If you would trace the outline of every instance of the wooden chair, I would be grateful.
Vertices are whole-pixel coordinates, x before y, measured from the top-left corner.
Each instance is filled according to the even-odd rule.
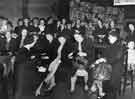
[[[125,70],[123,76],[123,80],[121,84],[123,84],[123,88],[122,89],[123,95],[125,95],[126,89],[128,86],[131,87],[131,92],[133,92],[134,84],[134,70],[130,70],[128,69],[127,58],[127,53],[126,56],[124,67]],[[128,83],[128,81],[129,81],[129,82]]]

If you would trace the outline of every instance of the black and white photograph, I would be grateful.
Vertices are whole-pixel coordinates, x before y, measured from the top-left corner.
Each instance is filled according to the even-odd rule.
[[[135,99],[135,0],[0,0],[0,99]]]

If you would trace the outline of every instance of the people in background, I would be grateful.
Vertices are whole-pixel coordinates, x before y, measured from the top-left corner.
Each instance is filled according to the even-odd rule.
[[[128,27],[129,30],[128,33],[126,40],[129,41],[135,41],[135,28],[133,24],[129,24]]]
[[[31,30],[32,34],[36,34],[39,33],[40,29],[39,28],[39,18],[38,17],[34,17],[32,20],[32,27],[31,25],[32,31]]]
[[[41,34],[44,30],[45,32],[46,26],[46,22],[44,18],[41,18],[39,21],[39,27],[40,31],[39,34]]]
[[[89,70],[87,67],[88,66],[95,61],[95,59],[101,57],[96,57],[96,51],[95,42],[99,44],[107,44],[102,51],[98,53],[106,58],[107,63],[111,64],[112,68],[112,77],[110,81],[103,82],[103,91],[107,94],[102,98],[116,99],[116,95],[120,89],[120,81],[123,71],[122,63],[123,61],[123,47],[121,44],[119,32],[113,20],[104,24],[104,20],[95,17],[95,24],[92,23],[93,20],[90,20],[90,22],[86,22],[78,19],[74,22],[65,18],[54,20],[53,17],[44,18],[34,17],[32,20],[29,18],[18,19],[17,26],[13,30],[14,26],[7,20],[3,18],[2,22],[0,18],[0,56],[7,55],[15,55],[16,59],[15,64],[18,69],[15,69],[15,75],[20,75],[16,79],[19,77],[20,80],[23,75],[24,71],[22,71],[26,66],[23,69],[23,65],[29,65],[34,67],[31,68],[37,68],[36,64],[40,63],[47,71],[46,77],[37,76],[42,78],[45,78],[44,82],[48,83],[48,90],[52,90],[58,83],[64,79],[67,81],[71,81],[71,85],[70,92],[74,92],[76,83],[78,77],[84,77],[84,89],[86,92],[89,88],[88,84],[90,75]],[[134,40],[134,25],[129,23],[129,34],[126,40]],[[78,62],[79,66],[83,66],[78,68],[74,67],[75,64],[71,64],[74,61]],[[86,33],[86,28],[90,28],[90,36],[87,35],[88,31]],[[108,86],[105,84],[108,83]],[[98,49],[101,50],[101,48]],[[87,62],[87,64],[84,63]]]
[[[19,35],[20,35],[20,33],[23,27],[23,23],[24,23],[22,18],[20,18],[19,20],[18,18],[17,25],[14,30],[15,33]]]

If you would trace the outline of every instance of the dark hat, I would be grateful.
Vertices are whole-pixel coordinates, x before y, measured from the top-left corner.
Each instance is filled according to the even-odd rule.
[[[114,37],[119,37],[120,35],[119,30],[117,29],[112,29],[109,33],[109,35],[116,36]]]

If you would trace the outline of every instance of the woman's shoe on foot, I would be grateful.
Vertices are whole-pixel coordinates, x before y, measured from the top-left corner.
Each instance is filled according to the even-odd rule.
[[[85,85],[84,88],[85,91],[88,91],[89,87],[88,89],[88,85]]]

